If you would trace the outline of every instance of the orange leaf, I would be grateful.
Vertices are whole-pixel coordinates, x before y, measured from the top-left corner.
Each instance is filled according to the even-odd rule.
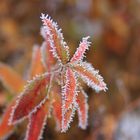
[[[80,88],[80,92],[78,92],[77,100],[76,100],[78,107],[77,108],[79,121],[79,125],[82,129],[86,129],[87,125],[88,114],[88,110],[87,97],[86,93],[81,89]]]
[[[30,71],[30,78],[31,78],[38,74],[42,74],[44,71],[44,70],[41,60],[41,52],[40,47],[35,45],[33,49],[32,59]]]
[[[8,90],[12,91],[12,93],[16,94],[20,92],[21,91],[23,87],[25,82],[24,81],[20,76],[19,74],[18,76],[18,72],[17,74],[13,69],[6,65],[2,63],[0,63],[0,79],[4,85]]]
[[[41,139],[42,134],[43,132],[44,126],[45,126],[49,111],[50,103],[47,99],[46,102],[42,105],[40,109],[37,110],[37,112],[31,114],[29,120],[28,129],[26,133],[26,137],[25,140],[37,140]]]
[[[16,100],[12,100],[14,101],[9,105],[5,111],[5,112],[1,121],[0,126],[0,138],[4,137],[9,134],[10,134],[12,130],[14,127],[13,125],[8,125],[9,120],[12,109],[12,107],[16,104]]]
[[[0,91],[0,106],[1,106],[5,105],[7,100],[6,91]]]

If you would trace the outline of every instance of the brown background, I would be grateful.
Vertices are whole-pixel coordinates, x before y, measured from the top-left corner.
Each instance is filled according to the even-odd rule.
[[[54,125],[53,121],[49,120],[44,135],[44,140],[75,140],[73,139],[82,140],[139,140],[140,136],[140,104],[140,29],[140,0],[0,0],[0,61],[1,61],[10,65],[25,78],[28,71],[29,63],[31,56],[32,48],[34,44],[41,44],[42,38],[39,33],[41,24],[40,15],[42,13],[49,14],[59,25],[62,28],[66,42],[68,43],[71,50],[72,55],[81,39],[84,36],[90,35],[92,43],[90,50],[87,54],[87,61],[91,62],[96,69],[99,69],[104,78],[109,90],[105,93],[97,94],[89,88],[86,87],[86,91],[89,96],[89,124],[87,130],[81,130],[78,126],[77,117],[75,117],[71,127],[66,134],[62,134],[55,131]],[[2,92],[4,90],[0,82],[0,108],[1,114],[6,105],[5,96]],[[24,136],[24,130],[21,130],[14,133],[8,140],[22,140]]]

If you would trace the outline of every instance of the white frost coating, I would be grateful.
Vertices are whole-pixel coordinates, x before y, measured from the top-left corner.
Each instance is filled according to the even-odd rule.
[[[45,14],[41,14],[41,17],[39,18],[41,18],[43,22],[45,22],[45,20],[49,20],[54,28],[59,39],[62,46],[66,50],[67,56],[67,60],[69,60],[69,54],[70,56],[69,52],[69,48],[67,44],[64,40],[64,39],[63,35],[61,31],[62,31],[62,29],[58,29],[58,24],[51,19],[52,18],[47,15],[45,17]],[[43,29],[41,27],[41,32],[42,36],[46,38],[45,35],[46,32],[46,36],[51,36],[49,38],[51,43],[52,42],[54,45],[54,41],[52,37],[54,35],[52,34],[51,33],[49,27],[44,23],[44,24]],[[59,62],[61,62],[60,55],[59,57],[56,50],[56,46],[52,45],[54,46],[50,47],[52,48],[52,52],[55,58],[57,58]],[[44,32],[43,30],[44,29]]]
[[[98,85],[95,83],[90,79],[89,78],[78,71],[77,71],[74,69],[78,74],[80,78],[81,77],[82,78],[84,82],[86,82],[88,86],[95,90],[97,91],[95,92],[98,92],[102,90],[106,91],[108,89],[106,85],[103,80],[103,77],[99,75],[99,71],[95,70],[90,63],[84,62],[79,62],[81,63],[76,63],[72,65],[75,66],[80,66],[84,68],[84,70],[90,73],[94,76],[95,76],[95,78],[101,83]]]
[[[78,61],[82,61],[85,56],[85,55],[86,50],[90,50],[89,49],[90,44],[92,43],[87,40],[91,37],[88,36],[86,37],[84,37],[80,43],[80,44],[75,53],[71,59],[70,61],[73,62]]]
[[[84,114],[85,116],[85,122],[83,125],[82,115],[83,115],[78,104],[77,102],[77,107],[79,122],[79,127],[83,129],[86,129],[88,124],[88,109],[89,107],[87,102],[88,98],[88,97],[84,90],[80,87],[81,93],[84,95],[85,99],[85,109],[86,113]]]
[[[15,124],[19,123],[28,117],[29,114],[30,116],[30,114],[35,112],[44,104],[47,99],[47,96],[33,109],[30,113],[18,120],[14,121],[13,120],[14,115],[15,111],[18,106],[20,102],[20,101],[26,92],[27,91],[29,90],[31,84],[33,84],[36,80],[40,80],[40,78],[43,78],[47,76],[48,74],[49,73],[45,73],[41,75],[37,75],[32,79],[34,80],[27,81],[28,83],[24,88],[23,92],[17,97],[16,103],[12,108],[12,109],[9,120],[8,124],[11,125],[11,124]]]
[[[64,125],[65,113],[65,96],[66,90],[66,86],[68,83],[67,84],[68,81],[66,75],[65,73],[65,75],[66,82],[65,86],[63,82],[65,82],[65,81],[62,80],[62,76],[61,79],[61,84],[62,88],[61,86],[62,94],[62,98],[61,96],[62,100],[62,107],[61,105],[62,113],[62,117],[61,126],[62,124],[61,129],[63,129]],[[62,131],[63,130],[61,130],[61,131]]]

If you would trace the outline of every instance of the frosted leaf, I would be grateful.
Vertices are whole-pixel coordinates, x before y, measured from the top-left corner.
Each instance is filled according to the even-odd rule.
[[[51,51],[51,47],[49,43],[50,42],[45,41],[47,42],[44,41],[42,44],[41,49],[41,59],[43,64],[46,69],[46,71],[48,71],[49,72],[56,62],[56,60],[53,56],[52,52]]]
[[[73,67],[74,69],[83,80],[86,84],[87,82],[88,87],[89,86],[98,92],[102,90],[106,91],[107,89],[106,85],[103,80],[103,78],[99,75],[97,70],[94,69],[90,63],[85,62],[81,62],[79,63],[73,64]]]
[[[42,136],[43,130],[45,126],[46,122],[49,112],[50,103],[48,100],[36,111],[38,112],[32,113],[30,114],[28,127],[27,130],[25,140],[40,140]]]
[[[83,38],[81,43],[80,41],[80,44],[75,53],[71,59],[70,62],[81,61],[82,61],[83,58],[86,51],[87,50],[89,49],[90,43],[89,41],[88,43],[89,36],[84,38]]]
[[[63,91],[62,89],[62,94],[64,97],[63,108],[67,109],[71,108],[72,104],[75,102],[76,94],[77,94],[76,89],[77,83],[75,73],[69,68],[67,68],[65,78],[64,76],[65,80],[65,84],[63,88],[62,87]]]
[[[46,33],[46,41],[49,42],[50,46],[51,46],[51,50],[54,57],[57,58],[58,61],[64,63],[64,65],[67,61],[68,63],[69,57],[69,48],[64,40],[63,34],[61,33],[61,29],[58,29],[58,27],[57,23],[54,22],[48,15],[42,14],[41,17],[43,23],[43,27],[44,31],[43,30],[42,32],[44,37],[44,32]]]
[[[70,124],[73,120],[74,114],[75,116],[75,111],[76,109],[74,105],[70,108],[71,109],[66,110],[66,112],[62,114],[62,125],[61,132],[66,132],[70,126]]]
[[[25,83],[25,82],[19,74],[15,72],[12,68],[5,64],[1,63],[0,64],[0,80],[4,86],[5,87],[14,94],[18,94],[16,93],[21,92],[22,89]]]
[[[83,128],[81,129],[86,129],[86,128],[88,124],[88,107],[87,98],[88,98],[86,94],[82,88],[80,88],[78,94],[76,102],[77,102],[77,109],[79,121],[79,127]]]
[[[37,109],[41,107],[44,102],[46,101],[47,89],[49,85],[50,79],[50,75],[48,74],[43,74],[45,75],[40,75],[35,77],[32,81],[29,81],[23,92],[22,92],[18,98],[15,106],[13,106],[13,111],[12,109],[10,120],[9,118],[9,123],[16,123],[28,116],[30,113],[35,112],[36,112]]]
[[[36,44],[33,48],[32,58],[30,71],[29,75],[30,73],[29,77],[32,78],[36,75],[41,74],[44,72],[44,68],[42,63],[41,60],[41,51],[39,46],[37,45]]]

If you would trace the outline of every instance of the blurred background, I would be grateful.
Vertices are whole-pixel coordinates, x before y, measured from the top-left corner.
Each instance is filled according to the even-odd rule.
[[[90,50],[87,54],[86,60],[93,64],[96,69],[99,69],[106,82],[109,90],[105,93],[96,94],[91,88],[84,87],[89,96],[89,112],[88,127],[85,131],[78,128],[78,122],[77,117],[75,117],[70,129],[67,133],[63,134],[55,131],[54,124],[50,121],[48,121],[47,126],[44,132],[44,140],[71,140],[76,138],[78,140],[140,140],[140,0],[0,0],[0,61],[5,63],[11,66],[25,78],[28,71],[29,64],[31,58],[32,48],[35,43],[40,45],[43,40],[40,34],[41,21],[39,17],[43,13],[49,14],[59,25],[63,31],[65,39],[69,46],[72,54],[78,46],[79,43],[82,37],[90,35],[92,43]],[[0,82],[0,116],[7,103],[5,95],[5,90]],[[23,132],[18,131],[11,135],[7,140],[22,140],[24,136]]]

